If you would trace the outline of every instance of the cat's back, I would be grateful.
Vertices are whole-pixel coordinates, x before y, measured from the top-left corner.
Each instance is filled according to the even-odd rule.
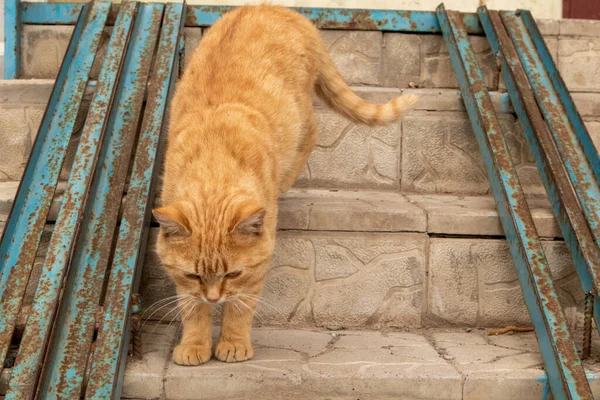
[[[231,51],[236,50],[246,53],[260,49],[274,51],[278,49],[278,53],[284,53],[288,51],[296,51],[307,48],[318,36],[318,31],[308,20],[296,12],[282,6],[262,4],[264,5],[248,5],[237,8],[227,13],[220,20],[207,30],[195,55],[207,55],[209,51],[218,46],[220,53],[235,56]]]
[[[250,84],[256,79],[264,81],[264,77],[285,77],[288,82],[308,78],[315,73],[316,53],[315,44],[319,39],[318,31],[308,20],[297,13],[282,6],[271,5],[242,6],[228,13],[210,28],[203,37],[188,66],[184,79],[192,81],[197,85],[203,84],[205,88],[215,85],[235,84],[239,88],[242,83]],[[307,82],[297,82],[303,84]]]

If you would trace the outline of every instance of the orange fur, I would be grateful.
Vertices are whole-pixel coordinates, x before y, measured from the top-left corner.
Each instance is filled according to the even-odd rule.
[[[172,105],[162,196],[163,207],[153,211],[161,226],[157,248],[161,260],[176,283],[181,305],[184,337],[172,356],[177,364],[195,365],[207,361],[211,355],[211,324],[210,299],[225,301],[222,334],[214,354],[222,361],[240,361],[253,357],[250,336],[252,318],[274,250],[278,196],[289,189],[301,172],[317,140],[317,128],[312,109],[313,89],[332,108],[353,121],[371,125],[384,125],[401,117],[416,101],[415,96],[403,96],[383,105],[368,104],[349,89],[329,56],[316,28],[307,19],[279,5],[243,6],[230,12],[214,25],[203,38],[179,84]]]

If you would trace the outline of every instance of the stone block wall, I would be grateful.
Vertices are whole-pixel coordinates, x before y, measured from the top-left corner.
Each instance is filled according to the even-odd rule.
[[[425,233],[366,233],[280,232],[274,263],[269,273],[256,321],[258,325],[309,326],[326,327],[330,329],[353,327],[377,329],[388,327],[405,328],[462,326],[479,327],[501,327],[509,325],[530,326],[529,318],[507,244],[504,240],[457,238],[432,238]],[[581,327],[584,296],[564,242],[544,241],[544,246],[562,305],[572,327]],[[174,287],[153,252],[147,254],[141,292],[149,307],[155,299],[165,298],[174,294]],[[153,318],[170,320],[177,317],[177,312],[167,308],[156,312]],[[155,306],[149,312],[156,311]]]
[[[317,116],[320,126],[320,140],[296,186],[301,188],[372,189],[399,191],[405,193],[476,195],[490,194],[490,190],[470,124],[460,102],[456,80],[443,39],[440,35],[428,35],[355,31],[323,31],[322,36],[334,60],[349,83],[365,98],[377,102],[385,102],[406,91],[415,91],[428,97],[403,122],[384,128],[370,129],[352,124],[317,102]],[[598,22],[540,21],[540,27],[570,89],[595,140],[600,140],[600,82],[596,70],[600,67],[600,38]],[[0,122],[0,132],[10,132],[11,156],[0,161],[0,181],[11,181],[19,178],[47,97],[39,95],[36,103],[27,103],[12,95],[1,99],[0,107],[6,110]],[[73,27],[57,26],[26,26],[24,30],[22,60],[24,78],[51,79],[56,75]],[[500,117],[520,178],[529,194],[543,194],[544,190],[519,125],[507,104],[500,104],[500,111],[509,113]],[[496,94],[505,90],[497,63],[485,37],[471,36],[472,42],[489,89]],[[201,28],[186,28],[185,64],[204,33]],[[107,28],[101,42],[99,56],[93,69],[92,78],[97,76],[110,33]]]

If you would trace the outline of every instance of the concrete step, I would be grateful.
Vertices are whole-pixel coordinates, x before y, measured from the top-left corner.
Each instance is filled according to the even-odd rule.
[[[182,400],[201,398],[207,400],[246,400],[260,393],[261,398],[283,400],[295,396],[304,399],[359,400],[416,399],[465,400],[503,399],[538,400],[550,393],[534,333],[523,333],[488,337],[486,330],[435,330],[374,332],[370,331],[325,331],[254,329],[255,358],[242,363],[228,364],[213,360],[196,368],[173,365],[170,352],[178,340],[177,327],[164,325],[154,326],[147,324],[145,329],[143,360],[129,360],[125,375],[122,398]],[[586,366],[594,396],[600,395],[600,369],[597,361],[600,342],[595,338],[594,351]]]
[[[493,197],[485,196],[415,195],[403,195],[393,192],[362,190],[310,189],[293,189],[280,200],[279,230],[306,231],[402,232],[425,232],[431,234],[485,236],[504,236]],[[556,238],[562,236],[551,210],[549,203],[544,198],[530,197],[529,203],[539,235],[546,238]],[[0,182],[0,216],[6,216],[9,212],[18,189],[19,181]],[[66,185],[63,181],[58,185],[53,203],[46,221],[52,223],[56,220]],[[125,192],[123,202],[128,197]],[[160,205],[157,197],[155,204]]]
[[[349,327],[375,329],[390,327],[431,327],[462,326],[483,327],[530,323],[519,284],[502,231],[493,200],[488,197],[426,196],[421,195],[407,196],[392,192],[308,190],[294,189],[280,201],[279,232],[275,255],[256,320],[256,324],[297,327]],[[547,202],[532,198],[530,205],[549,260],[560,297],[572,327],[581,327],[584,297],[570,259]],[[177,318],[176,309],[155,307],[156,302],[175,294],[175,289],[153,251],[158,228],[151,228],[140,291],[144,308],[150,309],[151,319],[168,321]],[[8,191],[15,193],[16,183],[1,183],[0,214],[6,214],[10,206]],[[38,253],[39,258],[32,276],[37,277],[53,226],[49,224]],[[60,196],[58,192],[49,220],[55,221]],[[34,279],[28,291],[30,297],[35,287]]]

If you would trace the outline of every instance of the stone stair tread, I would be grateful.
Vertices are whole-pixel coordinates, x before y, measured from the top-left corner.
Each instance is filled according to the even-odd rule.
[[[542,359],[533,332],[488,337],[486,330],[476,329],[469,332],[461,329],[392,332],[370,331],[318,331],[257,328],[253,331],[254,359],[242,363],[228,364],[213,360],[204,365],[193,367],[176,366],[170,359],[173,346],[177,343],[178,330],[175,326],[145,324],[143,340],[143,360],[129,360],[126,370],[122,396],[126,398],[163,399],[196,399],[201,392],[203,399],[248,399],[258,393],[264,398],[278,400],[297,395],[304,399],[445,399],[512,399],[517,392],[523,400],[542,398],[546,388]],[[600,395],[600,371],[597,365],[590,363],[586,365],[593,392]],[[214,333],[215,342],[218,337],[216,329]]]
[[[498,236],[504,235],[494,199],[490,196],[425,195],[406,195],[407,199],[427,212],[427,232],[434,234]],[[540,237],[563,237],[554,217],[550,203],[546,198],[530,197],[527,201]]]
[[[358,232],[424,232],[432,234],[483,236],[503,236],[503,232],[493,198],[488,196],[418,195],[404,195],[394,192],[362,190],[292,189],[282,197],[280,203],[279,230]],[[543,237],[562,237],[555,220],[549,202],[542,198],[530,198],[528,201],[539,235]],[[0,222],[5,221],[18,187],[18,182],[0,182]],[[57,189],[54,202],[47,219],[52,222],[56,220],[65,184],[61,183]]]
[[[351,86],[353,90],[364,96],[372,96],[377,97],[378,94],[401,93],[409,93],[421,96],[420,102],[416,105],[415,110],[456,111],[466,111],[459,90],[454,88],[405,88],[401,89],[393,87],[377,86]],[[0,98],[0,103],[23,104],[44,104],[48,101],[55,79],[34,78],[34,79],[0,80],[0,87],[2,94]],[[573,92],[572,95],[583,116],[596,116],[597,106],[600,102],[600,93],[588,92]],[[508,94],[504,91],[489,91],[496,111],[504,113],[514,112],[512,106],[508,100]],[[95,89],[95,81],[92,80],[86,91],[86,99],[91,99],[91,95]],[[315,102],[317,107],[323,107],[319,100]]]
[[[293,189],[283,196],[280,202],[279,229],[284,230],[335,231],[400,232],[426,232],[426,214],[421,208],[410,203],[403,195],[392,192],[360,191],[305,189]]]

